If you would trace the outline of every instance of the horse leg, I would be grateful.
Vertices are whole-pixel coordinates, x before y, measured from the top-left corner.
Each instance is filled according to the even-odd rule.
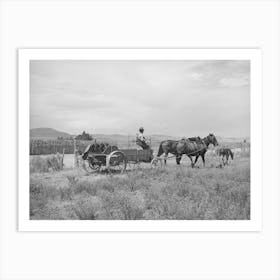
[[[164,162],[166,166],[167,156],[168,158],[168,153],[165,153],[164,158]]]
[[[191,167],[195,166],[194,165],[193,161],[192,156],[188,156],[191,161]]]
[[[200,155],[197,155],[195,159],[195,161],[192,166],[193,167],[194,167]]]
[[[205,154],[202,154],[201,156],[203,163],[204,168],[205,166]]]
[[[180,165],[180,160],[181,162],[182,155],[176,155],[176,161],[177,165]]]
[[[227,153],[226,158],[226,163],[228,166],[229,155]]]

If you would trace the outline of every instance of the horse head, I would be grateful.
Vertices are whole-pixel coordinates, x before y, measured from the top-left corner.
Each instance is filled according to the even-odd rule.
[[[214,145],[214,146],[218,146],[219,145],[217,140],[214,134],[210,133],[208,133],[210,134],[206,137],[209,143],[210,145],[210,143]]]

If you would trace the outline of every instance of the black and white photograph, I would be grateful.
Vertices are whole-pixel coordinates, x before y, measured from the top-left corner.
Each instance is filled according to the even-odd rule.
[[[171,280],[234,280],[279,280],[280,187],[280,97],[279,93],[280,51],[280,2],[276,0],[236,0],[124,1],[88,1],[68,0],[58,1],[2,0],[0,4],[0,219],[0,279],[11,280],[90,280],[94,279],[107,280]]]
[[[30,60],[30,220],[250,220],[250,60],[244,60],[125,60],[78,60]]]
[[[20,229],[45,230],[181,230],[258,230],[261,224],[260,205],[261,194],[259,174],[260,163],[259,147],[261,139],[259,132],[260,76],[261,51],[257,49],[238,50],[154,49],[111,49],[73,50],[21,49],[19,53],[20,156],[19,221]]]

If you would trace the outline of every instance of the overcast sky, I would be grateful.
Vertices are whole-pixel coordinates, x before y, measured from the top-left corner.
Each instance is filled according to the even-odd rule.
[[[146,134],[162,134],[176,136],[205,136],[210,132],[218,136],[231,137],[245,137],[250,135],[250,61],[225,61],[205,60],[203,61],[30,61],[30,89],[31,93],[30,108],[30,122],[31,128],[48,127],[74,134],[80,133],[84,130],[90,133],[121,134],[135,134],[140,126],[144,126]]]

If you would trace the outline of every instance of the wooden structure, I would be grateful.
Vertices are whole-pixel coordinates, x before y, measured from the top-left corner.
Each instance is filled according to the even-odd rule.
[[[100,171],[103,167],[109,171],[117,171],[121,172],[125,171],[128,165],[134,165],[139,164],[142,162],[151,163],[153,159],[153,150],[149,149],[150,150],[126,149],[121,149],[110,152],[109,154],[101,153],[88,153],[84,159],[83,168],[89,173]],[[84,154],[88,151],[85,150]]]

